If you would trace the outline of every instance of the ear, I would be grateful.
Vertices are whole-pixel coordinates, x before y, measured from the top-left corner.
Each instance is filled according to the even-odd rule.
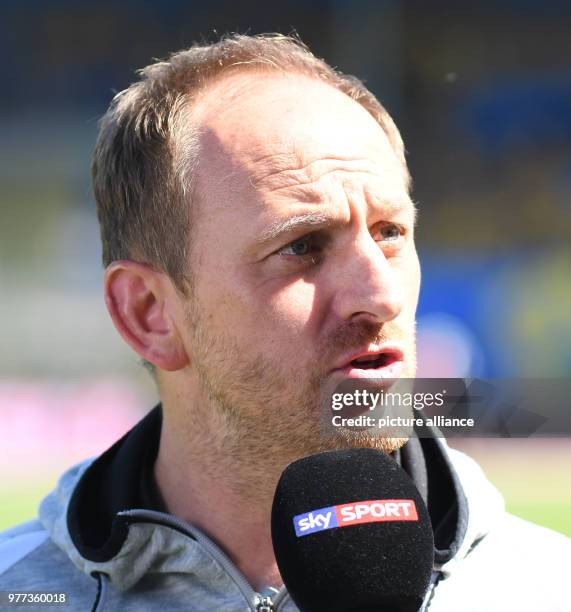
[[[170,314],[176,310],[169,301],[177,298],[165,274],[155,270],[149,265],[127,260],[119,260],[110,264],[106,269],[104,282],[105,288],[105,301],[113,322],[123,339],[142,357],[162,370],[173,371],[181,369],[188,365],[189,360],[175,322]]]

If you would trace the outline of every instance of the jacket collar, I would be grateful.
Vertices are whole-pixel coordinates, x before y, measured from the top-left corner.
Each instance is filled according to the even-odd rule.
[[[449,457],[443,440],[437,436],[434,430],[422,432],[426,437],[417,438],[413,437],[395,454],[395,458],[412,479],[428,507],[434,534],[435,550],[435,562],[440,565],[450,561],[457,553],[466,533],[468,522],[468,503],[459,477]]]
[[[158,505],[160,501],[155,494],[155,500],[150,499],[149,490],[153,488],[152,467],[158,451],[162,422],[162,406],[158,405],[135,427],[94,462],[83,475],[71,498],[67,515],[68,530],[75,545],[85,559],[99,562],[109,560],[118,553],[127,535],[128,521],[117,514],[122,511],[138,508],[162,510]],[[435,559],[437,563],[445,563],[455,555],[465,535],[468,519],[468,509],[465,495],[456,473],[447,455],[435,437],[413,438],[394,456],[415,483],[428,506],[435,537]]]
[[[101,562],[109,560],[119,552],[127,536],[129,521],[120,515],[122,511],[148,507],[144,499],[145,479],[150,479],[149,475],[158,452],[162,423],[162,406],[158,405],[130,431],[92,463],[83,475],[71,497],[67,513],[67,525],[72,541],[83,557],[92,561]]]
[[[201,573],[212,567],[212,559],[199,543],[201,534],[191,527],[186,530],[185,538],[169,524],[161,523],[159,512],[152,522],[139,520],[128,510],[150,508],[145,500],[143,479],[148,477],[158,451],[162,420],[160,404],[138,423],[134,428],[98,458],[71,469],[62,478],[57,489],[41,503],[40,517],[51,536],[81,570],[89,574],[95,571],[108,573],[116,586],[122,589],[129,588],[151,569],[155,572]],[[412,478],[427,502],[435,534],[435,560],[438,567],[450,568],[469,551],[474,541],[482,538],[503,509],[501,497],[486,480],[476,464],[460,453],[451,452],[442,439],[433,438],[421,439],[412,438],[395,457]],[[466,495],[461,483],[472,486]]]

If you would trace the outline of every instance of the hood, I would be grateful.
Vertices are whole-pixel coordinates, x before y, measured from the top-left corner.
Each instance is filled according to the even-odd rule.
[[[73,467],[62,476],[56,489],[44,499],[40,507],[40,519],[52,539],[68,556],[78,569],[89,575],[105,574],[114,586],[121,590],[129,589],[148,573],[195,574],[213,586],[217,583],[222,586],[229,577],[245,592],[251,590],[221,550],[198,529],[162,511],[160,499],[148,484],[153,463],[158,451],[162,419],[160,404],[122,438],[98,458]],[[496,489],[488,482],[478,465],[466,456],[449,448],[442,438],[412,439],[394,456],[417,485],[428,506],[435,535],[435,566],[445,574],[450,574],[458,562],[466,556],[500,519],[504,512],[503,499]]]

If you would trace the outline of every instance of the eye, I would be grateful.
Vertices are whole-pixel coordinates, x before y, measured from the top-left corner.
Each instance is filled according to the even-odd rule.
[[[394,224],[390,224],[380,227],[379,234],[384,241],[391,242],[397,241],[404,233],[398,225]]]
[[[299,256],[297,257],[302,257],[310,253],[312,247],[310,237],[303,237],[292,242],[280,250],[280,254]]]
[[[313,259],[322,252],[327,240],[315,233],[297,239],[282,247],[278,252],[279,255],[284,255],[299,259],[301,260],[310,258]]]
[[[275,254],[280,256],[282,262],[287,264],[308,265],[315,265],[321,262],[324,250],[328,241],[326,237],[319,235],[319,233],[313,233],[299,238],[291,242],[278,250]]]

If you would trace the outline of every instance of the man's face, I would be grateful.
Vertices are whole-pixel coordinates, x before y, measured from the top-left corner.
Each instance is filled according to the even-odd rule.
[[[333,87],[301,76],[245,74],[228,77],[206,93],[195,114],[203,130],[198,184],[199,210],[193,230],[193,260],[188,262],[195,279],[193,294],[187,305],[188,321],[184,340],[208,410],[222,410],[240,433],[241,444],[251,447],[252,456],[265,443],[294,457],[344,445],[343,440],[331,441],[319,436],[318,408],[320,383],[339,376],[415,376],[415,315],[421,274],[413,240],[414,208],[407,191],[405,172],[381,128],[366,110]],[[356,356],[380,351],[376,369],[368,370],[348,363]],[[390,450],[375,438],[362,437],[357,444]]]

